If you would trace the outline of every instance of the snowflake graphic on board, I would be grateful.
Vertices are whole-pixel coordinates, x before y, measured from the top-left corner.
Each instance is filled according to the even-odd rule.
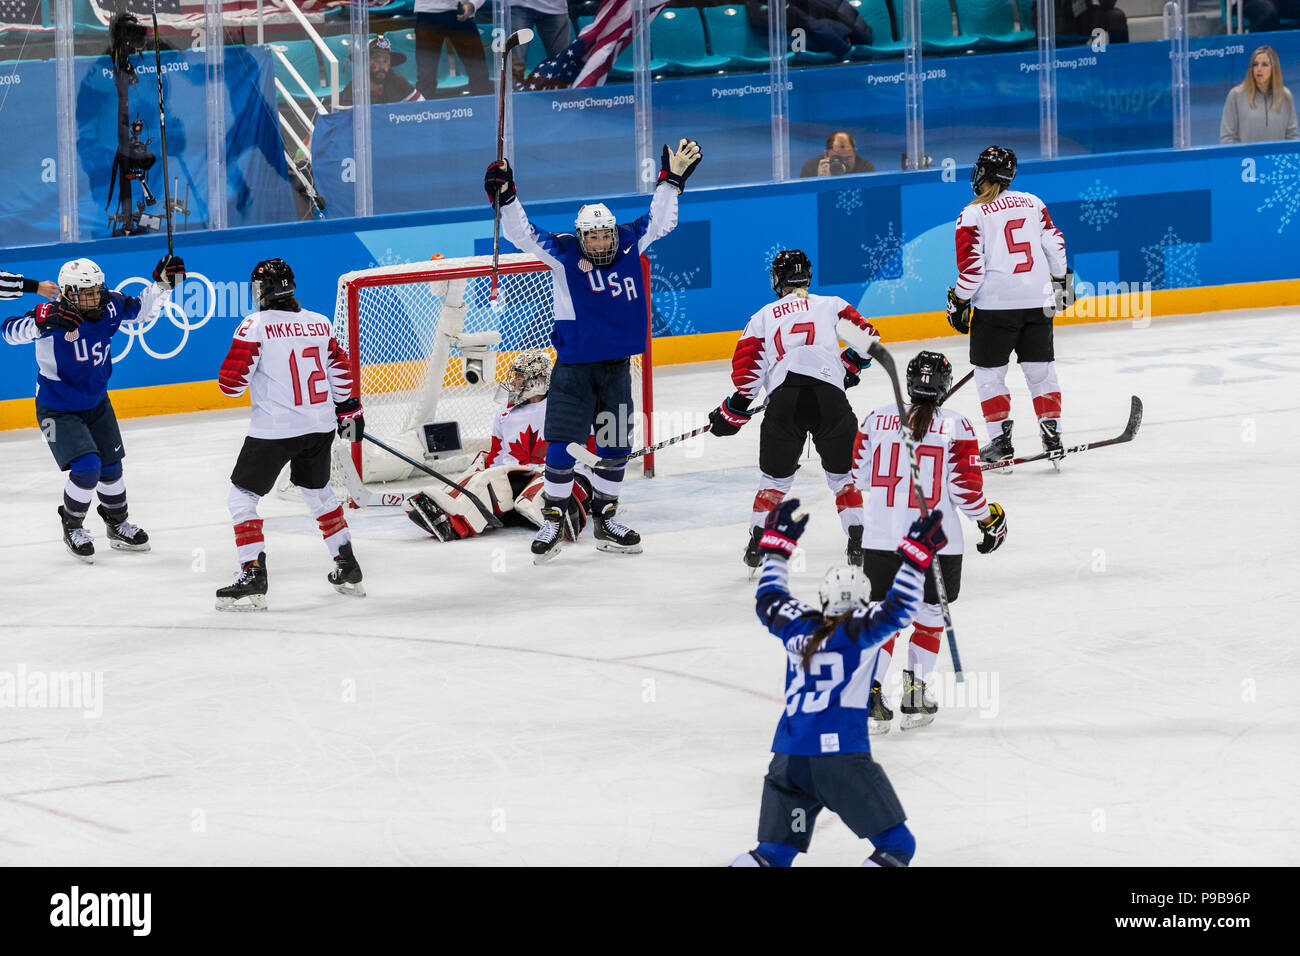
[[[837,191],[836,195],[835,208],[845,214],[850,216],[857,210],[864,206],[863,189],[850,189]]]
[[[772,263],[779,252],[784,251],[787,247],[780,244],[775,244],[768,247],[763,255],[762,264],[762,269],[765,276],[770,274]]]
[[[895,233],[892,221],[883,236],[876,236],[872,243],[859,246],[865,254],[863,265],[867,275],[867,287],[883,292],[888,292],[891,305],[896,303],[896,295],[910,290],[919,283],[918,257],[913,248],[903,243]]]
[[[1291,153],[1272,158],[1271,169],[1258,175],[1257,182],[1263,185],[1271,187],[1272,191],[1262,204],[1257,207],[1257,212],[1273,209],[1281,211],[1281,219],[1276,231],[1280,236],[1300,211],[1300,154]]]
[[[417,260],[415,260],[395,254],[392,248],[387,248],[384,253],[375,260],[373,260],[367,268],[372,268],[403,264],[408,264]]]
[[[651,275],[652,313],[652,334],[656,336],[693,334],[699,331],[686,314],[684,293],[702,270],[698,267],[683,272],[669,271],[653,268]]]
[[[1143,246],[1141,250],[1145,261],[1145,280],[1155,289],[1185,288],[1201,284],[1199,278],[1198,250],[1196,244],[1183,242],[1172,227],[1168,227],[1164,235],[1153,244]]]
[[[1098,232],[1118,218],[1117,190],[1104,184],[1098,178],[1093,184],[1079,194],[1081,202],[1081,211],[1080,218],[1083,223],[1093,226]]]

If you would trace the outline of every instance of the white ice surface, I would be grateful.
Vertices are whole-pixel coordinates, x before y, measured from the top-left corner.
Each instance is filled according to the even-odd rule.
[[[56,513],[62,480],[36,430],[0,434],[1,671],[102,673],[103,716],[89,719],[75,709],[0,709],[0,862],[16,864],[593,864],[718,865],[753,845],[761,784],[782,699],[783,651],[753,617],[752,586],[739,560],[756,477],[758,427],[660,454],[658,479],[628,479],[622,515],[645,535],[643,556],[598,554],[587,537],[547,567],[531,566],[526,530],[508,530],[449,545],[432,541],[396,511],[349,512],[370,596],[350,600],[327,587],[328,554],[300,503],[265,500],[271,610],[263,614],[218,614],[211,597],[235,569],[225,494],[246,411],[124,421],[131,516],[152,534],[151,554],[111,552],[92,513],[99,560],[86,567],[63,552]],[[1068,460],[1059,476],[1042,464],[987,478],[988,495],[1006,506],[1011,534],[1000,553],[978,556],[969,535],[963,590],[953,612],[969,688],[996,689],[995,711],[948,699],[932,727],[876,739],[875,752],[898,790],[919,845],[915,864],[1300,864],[1300,661],[1296,641],[1299,314],[1282,310],[1058,330],[1067,442],[1116,434],[1136,392],[1147,406],[1139,439]],[[809,462],[794,484],[811,509],[807,569],[792,578],[797,593],[811,599],[823,569],[843,555],[838,523],[817,464]],[[658,409],[698,417],[730,390],[724,362],[658,372]],[[803,865],[855,865],[871,850],[825,813]],[[1036,445],[1024,381],[1011,370],[1018,447]],[[860,413],[888,400],[886,378],[874,369],[851,397]],[[967,385],[952,404],[979,422],[976,389]],[[948,338],[936,344],[965,372],[964,343]],[[901,364],[916,350],[895,345]]]

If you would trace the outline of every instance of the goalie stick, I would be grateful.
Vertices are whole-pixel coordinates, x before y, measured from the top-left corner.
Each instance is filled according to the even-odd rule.
[[[692,438],[709,431],[712,427],[710,422],[689,432],[634,451],[627,456],[616,458],[601,458],[581,444],[569,443],[565,448],[576,460],[592,468],[605,468],[617,466],[672,445]],[[755,414],[767,407],[765,403],[753,409],[751,414]]]
[[[1144,410],[1142,400],[1137,396],[1132,396],[1129,418],[1123,431],[1118,437],[1095,442],[1081,444],[1065,448],[1057,460],[1066,456],[1097,448],[1129,442],[1136,436],[1142,422]],[[1048,452],[1042,452],[1036,455],[1002,461],[981,463],[981,471],[989,471],[1042,460],[1052,460]]]
[[[497,120],[496,160],[499,164],[504,158],[505,102],[506,98],[507,66],[511,53],[517,46],[531,42],[534,36],[533,31],[525,27],[511,34],[505,41],[501,61],[498,89]],[[493,256],[489,303],[492,308],[497,308],[499,276],[498,272],[500,229],[500,202],[494,202]]]
[[[479,497],[455,482],[424,464],[383,442],[367,433],[363,433],[362,437],[410,465],[462,493],[477,509],[487,522],[488,526],[495,529],[503,526],[501,519],[484,505]]]
[[[907,431],[905,406],[894,360],[890,354],[878,341],[871,345],[869,352],[885,370],[891,380],[900,422],[900,430],[908,456],[912,485],[922,518],[927,517],[930,513],[921,487],[916,448],[911,434]],[[931,562],[931,571],[943,618],[949,648],[957,682],[965,681],[958,650],[948,600],[939,562],[939,556],[936,551]]]

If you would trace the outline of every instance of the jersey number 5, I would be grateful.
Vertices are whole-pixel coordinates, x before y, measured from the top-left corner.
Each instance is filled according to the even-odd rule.
[[[1023,261],[1019,262],[1013,270],[1013,274],[1031,271],[1033,266],[1032,246],[1029,241],[1017,242],[1014,237],[1013,232],[1026,224],[1024,218],[1007,221],[1004,228],[1004,236],[1009,252],[1014,255],[1018,254],[1024,256]]]
[[[310,373],[306,383],[307,399],[309,404],[313,405],[325,402],[328,397],[327,391],[318,388],[327,377],[323,368],[319,345],[302,350],[303,360],[312,359],[317,369]],[[291,378],[293,385],[295,406],[303,406],[303,390],[301,385],[297,354],[291,351],[289,359]]]
[[[815,323],[811,322],[794,323],[790,328],[791,335],[802,334],[805,338],[803,345],[810,345],[814,343],[816,328]],[[781,329],[777,328],[774,338],[774,343],[777,355],[777,360],[780,361],[785,356],[785,349],[782,342]]]

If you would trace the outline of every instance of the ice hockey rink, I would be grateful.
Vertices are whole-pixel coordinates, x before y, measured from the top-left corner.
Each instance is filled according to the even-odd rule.
[[[0,434],[4,601],[0,673],[102,675],[94,706],[0,708],[0,862],[12,864],[722,865],[754,844],[761,783],[783,698],[784,650],[753,615],[753,585],[739,559],[757,476],[757,424],[730,439],[708,436],[659,454],[657,478],[628,477],[621,515],[645,537],[643,556],[599,554],[587,534],[549,565],[534,568],[522,528],[444,545],[424,535],[396,508],[348,512],[369,594],[361,600],[335,594],[325,581],[330,559],[303,505],[271,496],[265,502],[270,611],[259,614],[216,613],[212,595],[236,570],[225,494],[248,410],[123,421],[131,517],[151,533],[151,554],[109,551],[96,516],[97,563],[86,567],[64,552],[56,513],[62,480],[36,429]],[[1136,441],[1068,458],[1058,475],[1045,462],[986,477],[986,493],[1006,507],[1010,535],[1000,552],[982,557],[968,534],[962,595],[952,610],[967,682],[955,685],[946,649],[941,656],[940,712],[933,726],[873,740],[918,839],[914,865],[1295,865],[1300,863],[1300,661],[1296,639],[1299,315],[1292,309],[1059,328],[1057,347],[1067,445],[1118,434],[1135,393],[1146,405]],[[791,586],[811,601],[825,567],[843,560],[843,538],[818,464],[808,461],[794,484],[813,516]],[[657,409],[694,424],[731,389],[725,362],[657,370]],[[858,865],[871,851],[835,818],[823,813],[803,865]],[[1019,451],[1037,450],[1027,392],[1016,368],[1010,372]],[[849,396],[861,414],[892,399],[884,372],[872,368]],[[891,344],[901,367],[922,345],[948,351],[959,378],[968,368],[963,340]],[[969,384],[950,403],[978,422],[978,398]],[[896,703],[901,652],[885,689]]]

